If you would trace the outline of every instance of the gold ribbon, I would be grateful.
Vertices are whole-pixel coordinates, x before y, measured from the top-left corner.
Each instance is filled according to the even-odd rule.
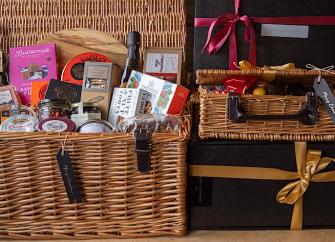
[[[309,186],[310,182],[335,182],[335,171],[324,172],[320,173],[323,170],[332,162],[335,162],[335,159],[326,157],[321,158],[321,151],[317,150],[307,150],[307,142],[295,142],[295,152],[296,156],[297,172],[292,172],[274,168],[245,167],[229,166],[217,166],[195,165],[190,165],[190,175],[198,177],[215,177],[226,178],[247,179],[270,180],[294,180],[291,182],[278,192],[277,197],[277,202],[294,205],[291,223],[291,230],[299,230],[302,228],[303,214],[303,196]]]
[[[264,81],[271,82],[274,80],[275,80],[276,76],[278,70],[290,70],[295,69],[295,65],[292,63],[288,63],[284,65],[278,66],[267,66],[261,67],[255,66],[250,63],[249,62],[244,60],[239,62],[239,67],[241,70],[260,69],[263,71],[262,77],[261,77]]]

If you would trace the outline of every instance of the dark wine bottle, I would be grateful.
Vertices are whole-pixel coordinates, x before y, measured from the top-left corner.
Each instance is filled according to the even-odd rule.
[[[140,71],[140,50],[139,52],[140,46],[140,33],[135,31],[128,33],[128,38],[127,42],[128,50],[128,55],[126,61],[125,67],[122,75],[121,82],[123,84],[127,83],[130,75],[133,70],[138,71]]]

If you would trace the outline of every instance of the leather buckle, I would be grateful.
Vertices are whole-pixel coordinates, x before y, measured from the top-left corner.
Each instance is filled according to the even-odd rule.
[[[135,150],[137,157],[137,168],[139,172],[143,173],[147,173],[151,171],[151,164],[150,157],[151,149],[150,134],[149,134],[147,129],[136,129],[134,132],[135,146]]]

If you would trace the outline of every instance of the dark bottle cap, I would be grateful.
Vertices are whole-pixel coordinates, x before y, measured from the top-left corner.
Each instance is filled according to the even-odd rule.
[[[128,37],[127,44],[130,45],[140,45],[141,38],[140,33],[136,31],[133,31],[128,33]]]

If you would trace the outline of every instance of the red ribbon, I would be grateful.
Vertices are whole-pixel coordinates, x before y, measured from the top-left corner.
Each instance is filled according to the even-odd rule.
[[[240,0],[234,0],[235,4],[235,14],[227,13],[217,18],[195,18],[195,27],[209,26],[208,36],[203,51],[206,50],[211,55],[216,53],[220,50],[229,37],[229,69],[238,69],[235,65],[238,59],[237,55],[236,24],[241,21],[245,26],[246,30],[244,36],[245,41],[250,45],[249,56],[249,62],[254,65],[256,65],[256,35],[252,22],[264,24],[282,24],[305,25],[335,25],[335,16],[306,16],[284,17],[248,17],[247,15],[239,16],[239,12]],[[212,35],[214,28],[219,26],[223,27],[213,36]]]
[[[224,80],[222,81],[225,88],[225,93],[233,92],[237,93],[241,95],[245,94],[245,91],[249,89],[256,81],[256,78],[231,78],[233,79]]]

